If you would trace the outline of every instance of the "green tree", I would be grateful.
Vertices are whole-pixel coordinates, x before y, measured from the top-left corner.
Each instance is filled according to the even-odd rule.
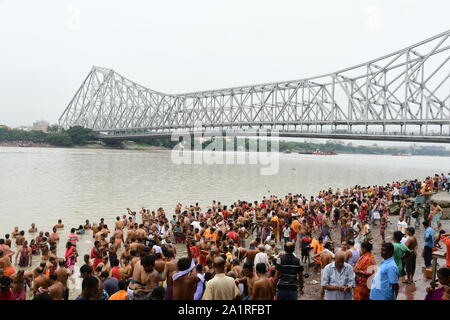
[[[56,133],[58,132],[60,128],[57,124],[52,124],[54,125],[50,125],[48,128],[48,132],[51,133]]]
[[[61,146],[72,146],[73,144],[71,137],[68,133],[64,132],[65,133],[49,133],[47,137],[47,142],[52,145]]]
[[[95,137],[93,130],[79,126],[76,126],[72,127],[65,131],[70,135],[73,144],[78,145],[85,145],[89,140],[93,140]]]

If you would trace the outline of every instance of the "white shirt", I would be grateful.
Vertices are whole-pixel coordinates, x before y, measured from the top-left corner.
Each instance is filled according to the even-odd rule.
[[[408,224],[404,221],[398,221],[397,226],[397,231],[401,231],[404,235],[406,233],[406,229],[408,226]]]
[[[162,253],[162,250],[160,246],[154,245],[153,245],[152,249],[155,249],[155,253]]]
[[[195,230],[196,228],[200,230],[201,229],[200,222],[196,221],[194,221],[190,224],[194,227]]]
[[[399,195],[399,190],[395,187],[394,186],[392,193],[392,195],[397,196]]]
[[[270,266],[267,254],[264,252],[260,252],[258,253],[257,253],[254,259],[254,263],[255,267],[258,263],[264,263],[268,269]]]

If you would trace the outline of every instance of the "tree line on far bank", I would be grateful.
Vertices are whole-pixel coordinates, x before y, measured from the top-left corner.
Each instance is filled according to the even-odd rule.
[[[75,126],[65,130],[55,125],[53,125],[48,127],[48,133],[35,130],[28,131],[17,129],[0,128],[0,142],[10,142],[45,143],[52,145],[68,147],[76,145],[85,145],[90,141],[95,140],[95,136],[93,130],[79,126]]]
[[[375,144],[371,146],[353,145],[351,143],[345,144],[328,141],[325,143],[301,142],[297,141],[284,141],[280,140],[277,148],[279,152],[312,152],[316,151],[327,152],[333,152],[347,154],[382,154],[386,155],[395,154],[403,154],[408,153],[412,155],[448,156],[450,156],[450,151],[442,146],[419,146],[414,148],[398,146],[383,147]],[[154,139],[141,139],[139,144],[158,146],[169,148],[173,148],[179,141],[173,141],[169,138],[156,138]],[[251,144],[249,138],[238,138],[234,137],[234,149],[236,152],[238,144],[243,146],[246,151],[252,150],[259,151],[259,140]],[[218,143],[222,142],[223,146],[222,150],[226,150],[226,141],[222,138],[215,138],[203,141],[201,145],[203,149],[214,141]],[[272,148],[270,139],[263,150],[271,151]],[[194,150],[193,140],[191,140],[191,150]]]
[[[450,151],[442,146],[422,146],[414,148],[408,147],[381,147],[375,144],[371,146],[366,146],[336,143],[329,141],[325,143],[300,142],[296,141],[284,141],[280,140],[278,146],[278,151],[283,152],[309,152],[314,151],[361,154],[385,154],[408,153],[415,155],[450,156]],[[97,140],[93,130],[79,126],[75,126],[65,130],[55,125],[51,125],[48,129],[48,133],[34,130],[28,131],[17,129],[11,129],[0,126],[0,142],[8,142],[45,143],[56,146],[70,147],[76,145],[85,145],[89,142]],[[165,147],[172,149],[179,141],[173,141],[169,138],[149,138],[136,141],[139,144]],[[240,138],[234,137],[234,149],[237,150],[237,145],[243,145],[245,150],[253,149],[249,138]],[[226,150],[226,143],[223,138],[205,139],[201,144],[203,149],[215,140],[216,144],[221,139],[223,144],[223,150]],[[271,151],[271,144],[269,140],[264,151]],[[259,150],[259,141],[257,141],[255,151]],[[195,149],[191,140],[191,149]]]

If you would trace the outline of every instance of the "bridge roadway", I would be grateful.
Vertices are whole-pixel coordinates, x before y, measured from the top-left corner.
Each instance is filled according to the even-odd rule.
[[[338,140],[365,140],[388,141],[411,142],[434,143],[450,143],[450,136],[434,135],[416,135],[394,134],[389,135],[373,134],[336,133],[299,132],[291,131],[279,131],[274,134],[274,137],[297,138],[335,139]],[[127,133],[105,134],[97,131],[97,137],[102,140],[107,141],[138,140],[152,138],[169,138],[173,136],[196,135],[205,137],[218,136],[223,136],[221,130],[204,130],[206,131],[163,132],[141,133]],[[257,131],[227,131],[225,137],[232,137],[237,136],[242,137],[254,137],[258,136]],[[271,135],[269,131],[265,131],[260,135],[263,137]]]

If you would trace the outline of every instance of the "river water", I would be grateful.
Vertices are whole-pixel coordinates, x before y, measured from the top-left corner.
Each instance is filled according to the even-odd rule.
[[[71,227],[77,227],[87,219],[97,222],[103,217],[112,230],[115,217],[126,213],[126,207],[138,211],[142,206],[154,210],[162,206],[171,216],[178,201],[185,205],[197,203],[204,209],[214,200],[229,204],[237,200],[255,201],[272,194],[283,196],[290,192],[309,196],[329,187],[340,188],[356,185],[374,185],[414,178],[422,179],[435,173],[448,173],[450,169],[450,158],[417,156],[363,155],[344,155],[329,156],[290,154],[279,154],[279,169],[276,175],[261,175],[260,165],[226,165],[175,164],[171,159],[171,151],[145,151],[97,149],[30,148],[0,147],[0,237],[12,231],[15,225],[26,232],[33,221],[39,230],[48,231],[62,218],[65,228],[59,232],[61,240],[66,241]],[[89,253],[92,243],[92,234],[90,232],[81,237],[78,247],[80,256],[76,267],[83,265],[82,255]],[[71,295],[79,291],[79,278],[75,276],[71,287],[76,288]],[[58,256],[64,256],[64,241],[58,245]],[[37,235],[25,233],[28,240]],[[37,265],[40,259],[35,256],[33,266]]]
[[[161,206],[171,215],[178,200],[184,205],[198,202],[203,208],[214,200],[229,204],[237,200],[254,201],[271,194],[282,196],[290,192],[311,195],[322,189],[351,186],[357,184],[365,185],[384,184],[397,180],[425,177],[432,174],[450,171],[450,158],[442,157],[374,155],[345,155],[329,156],[290,154],[279,154],[279,169],[276,175],[260,175],[260,165],[226,165],[175,164],[171,160],[170,151],[142,151],[98,149],[21,148],[4,147],[0,149],[0,235],[11,231],[15,225],[27,230],[31,222],[35,222],[39,229],[49,230],[60,217],[67,227],[78,227],[85,219],[98,220],[101,216],[111,223],[117,215],[126,213],[126,207],[136,210],[143,206],[154,210]]]

